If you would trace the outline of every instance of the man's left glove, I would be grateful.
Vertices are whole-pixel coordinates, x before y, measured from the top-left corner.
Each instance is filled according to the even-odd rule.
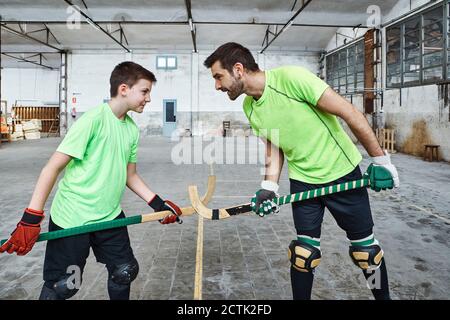
[[[277,183],[268,180],[264,180],[261,184],[261,190],[260,188],[252,198],[251,203],[252,211],[262,217],[266,215],[274,213],[275,214],[279,212],[279,207],[276,203],[271,200],[278,197],[277,191],[279,187]]]
[[[158,195],[155,195],[153,199],[149,201],[148,205],[153,208],[155,212],[164,211],[170,211],[173,213],[158,221],[162,224],[170,224],[176,222],[178,222],[180,225],[183,221],[178,217],[182,215],[182,211],[181,210],[177,205],[170,201],[161,199]]]
[[[385,169],[391,174],[393,182],[393,187],[399,187],[399,178],[397,170],[395,166],[391,162],[390,158],[390,154],[385,150],[383,156],[372,157],[373,164],[370,165],[376,168],[374,168],[367,171],[371,179],[371,188],[376,191],[380,191],[380,189],[385,189],[384,183],[379,183],[379,179],[377,179],[378,172],[376,167],[383,167]],[[388,186],[387,188],[393,188]],[[373,184],[372,186],[372,182],[374,182]]]
[[[44,218],[44,211],[26,208],[22,217],[22,218],[17,225],[16,229],[11,233],[11,237],[0,247],[0,253],[6,252],[11,254],[11,253],[15,252],[19,255],[25,255],[31,250],[38,238],[41,230],[40,224]]]

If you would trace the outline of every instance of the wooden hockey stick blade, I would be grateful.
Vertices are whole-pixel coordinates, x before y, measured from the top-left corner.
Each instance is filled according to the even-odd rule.
[[[198,214],[207,219],[214,220],[224,219],[234,215],[240,214],[252,211],[250,203],[240,205],[227,208],[215,209],[210,209],[205,206],[200,199],[198,193],[197,186],[192,185],[188,187],[189,196],[192,206]]]
[[[207,183],[207,189],[201,200],[199,200],[202,204],[207,205],[210,201],[214,193],[216,184],[216,175],[209,175]],[[142,222],[147,222],[152,221],[159,220],[172,213],[168,211],[162,211],[164,212],[159,212],[146,214],[142,215]],[[182,217],[187,216],[194,214],[197,210],[192,206],[188,207],[181,208],[182,212]],[[198,192],[197,195],[198,198]]]

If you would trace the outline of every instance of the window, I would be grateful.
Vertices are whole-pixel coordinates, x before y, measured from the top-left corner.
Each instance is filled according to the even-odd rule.
[[[360,40],[355,43],[347,47],[341,49],[331,54],[326,57],[326,78],[329,85],[335,90],[341,94],[352,94],[362,92],[364,88],[364,44],[363,40]]]
[[[443,67],[445,65],[444,46],[444,30],[443,15],[444,6],[439,5],[411,17],[386,29],[386,73],[387,87],[401,87],[414,86],[432,83],[444,79],[446,71]]]
[[[156,67],[157,69],[170,70],[177,69],[177,57],[175,56],[157,56],[156,61]]]

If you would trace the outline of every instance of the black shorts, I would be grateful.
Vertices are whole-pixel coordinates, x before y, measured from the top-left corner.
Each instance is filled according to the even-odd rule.
[[[308,231],[320,229],[323,219],[325,206],[330,211],[339,226],[346,232],[349,239],[354,238],[354,234],[364,234],[373,228],[373,223],[367,189],[366,187],[337,193],[303,201],[292,203],[293,215],[297,235]],[[295,193],[354,180],[362,179],[362,175],[359,166],[356,166],[354,170],[348,174],[332,182],[324,184],[309,184],[296,180],[290,179],[290,183],[291,193]]]
[[[92,248],[97,261],[110,266],[126,263],[134,260],[134,256],[130,243],[127,227],[120,227],[111,229],[47,241],[44,265],[44,281],[57,281],[63,277],[71,274],[67,268],[71,266],[77,266],[82,273],[91,249]],[[49,231],[62,230],[50,218],[49,225]],[[126,217],[122,211],[115,219]]]

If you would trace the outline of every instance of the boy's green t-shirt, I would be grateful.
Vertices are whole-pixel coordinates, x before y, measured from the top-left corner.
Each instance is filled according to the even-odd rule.
[[[293,66],[286,66],[266,71],[266,80],[263,95],[257,100],[250,96],[245,97],[243,104],[244,111],[256,135],[261,136],[269,140],[283,151],[288,163],[289,178],[312,184],[320,184],[333,181],[351,172],[362,159],[361,154],[341,126],[336,116],[325,112],[316,107],[318,101],[328,85],[315,75],[303,67]]]
[[[54,223],[63,228],[67,228],[99,222],[112,220],[118,216],[122,210],[120,204],[121,199],[126,186],[128,162],[135,163],[136,159],[139,134],[138,128],[132,119],[127,114],[123,120],[119,120],[113,113],[109,105],[104,103],[82,115],[73,125],[57,149],[57,151],[73,157],[66,167],[64,176],[59,183],[51,208],[51,217]]]

